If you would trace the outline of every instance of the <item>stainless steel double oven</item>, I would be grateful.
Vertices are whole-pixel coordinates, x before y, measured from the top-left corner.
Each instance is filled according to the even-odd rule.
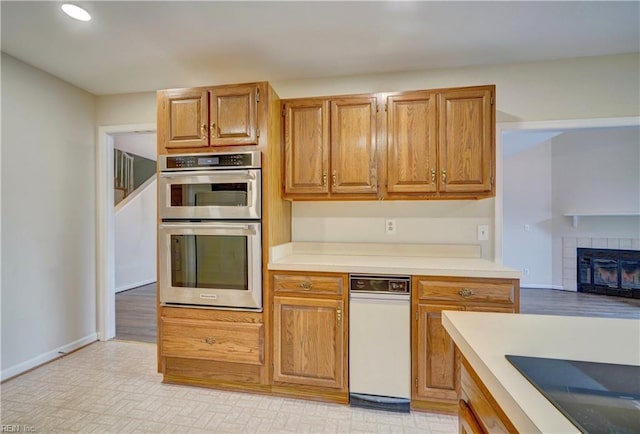
[[[261,209],[261,155],[258,151],[233,153],[162,155],[159,161],[160,168],[158,206],[160,219],[159,238],[160,302],[164,305],[191,305],[241,309],[262,310]]]

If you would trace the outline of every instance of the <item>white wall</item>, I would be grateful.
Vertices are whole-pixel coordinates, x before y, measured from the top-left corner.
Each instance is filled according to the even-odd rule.
[[[114,148],[149,159],[150,160],[157,161],[157,144],[156,131],[152,132],[129,133],[115,134],[113,135],[114,143]]]
[[[640,55],[628,54],[539,62],[379,74],[343,77],[280,81],[272,81],[272,86],[281,98],[419,89],[485,84],[497,84],[496,106],[498,122],[638,116],[640,112]],[[301,239],[309,228],[321,240],[333,239],[338,234],[348,234],[361,240],[380,241],[380,219],[396,211],[390,203],[368,202],[366,209],[375,214],[378,220],[361,220],[367,217],[356,217],[364,205],[360,202],[348,202],[340,205],[325,203],[316,204],[298,203],[293,208],[293,240]],[[448,207],[456,208],[454,204],[422,202],[423,206],[407,206],[407,219],[417,219],[403,226],[408,229],[438,227],[441,233],[456,235],[455,242],[476,243],[475,225],[488,222],[493,227],[492,199],[467,202],[463,220],[447,218]],[[156,122],[155,92],[137,94],[98,97],[98,125]],[[438,238],[438,232],[429,230],[419,238],[421,242]],[[483,246],[483,257],[493,257],[493,241]],[[315,218],[322,228],[331,225],[331,230],[323,231],[307,224]],[[361,222],[354,233],[351,229],[358,218]],[[331,216],[345,219],[328,220]],[[430,221],[432,213],[437,220]]]
[[[640,129],[636,127],[625,128],[580,130],[566,133],[552,139],[552,167],[553,187],[552,196],[553,220],[553,281],[554,285],[562,285],[562,237],[615,238],[631,239],[640,237],[640,217],[585,217],[580,219],[578,227],[573,229],[571,219],[562,215],[568,212],[631,212],[640,213]]]
[[[2,53],[1,76],[2,100],[2,205],[1,209],[2,239],[2,315],[1,319],[2,349],[1,359],[3,379],[59,356],[58,351],[68,351],[96,339],[95,224],[95,97],[71,85]]]
[[[157,183],[154,179],[141,191],[116,208],[115,221],[115,292],[118,292],[151,283],[156,281],[156,226],[157,204]]]
[[[493,212],[493,198],[477,201],[408,201],[324,202],[293,202],[292,241],[355,242],[399,243],[480,244],[483,258],[491,258],[492,252],[489,241],[476,241],[477,231],[477,224],[491,224]],[[391,235],[385,234],[385,219],[396,219],[396,234]]]
[[[507,153],[508,146],[505,142],[505,154],[503,170],[504,183],[503,190],[503,261],[505,265],[522,271],[521,286],[550,288],[552,284],[552,258],[550,254],[552,246],[552,220],[551,197],[552,192],[551,161],[551,140],[546,140],[515,153]],[[524,273],[525,268],[529,270],[529,276]],[[525,231],[525,225],[529,226],[529,231]]]

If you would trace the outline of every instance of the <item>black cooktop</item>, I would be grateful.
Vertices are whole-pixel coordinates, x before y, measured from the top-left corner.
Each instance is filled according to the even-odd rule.
[[[640,366],[564,360],[511,355],[506,355],[507,360],[525,377],[583,433],[602,433],[635,434],[640,433]]]

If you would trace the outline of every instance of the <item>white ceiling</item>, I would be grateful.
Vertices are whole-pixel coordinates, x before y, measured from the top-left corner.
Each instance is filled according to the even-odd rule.
[[[59,1],[4,1],[0,2],[2,51],[95,94],[127,93],[165,88],[257,81],[268,81],[530,61],[635,52],[640,52],[640,2],[593,1],[473,2],[445,1],[310,2],[124,1],[75,1],[92,13],[93,20],[85,23],[72,20],[62,13]]]

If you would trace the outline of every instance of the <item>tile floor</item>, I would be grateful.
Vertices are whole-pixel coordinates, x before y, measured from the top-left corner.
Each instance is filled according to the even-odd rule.
[[[136,432],[219,433],[457,433],[457,417],[419,412],[403,414],[354,408],[347,406],[243,393],[237,393],[201,388],[162,384],[160,374],[156,373],[156,344],[118,341],[96,343],[0,385],[0,410],[3,432],[13,429],[7,425],[18,425],[21,432],[52,433],[132,433]]]

